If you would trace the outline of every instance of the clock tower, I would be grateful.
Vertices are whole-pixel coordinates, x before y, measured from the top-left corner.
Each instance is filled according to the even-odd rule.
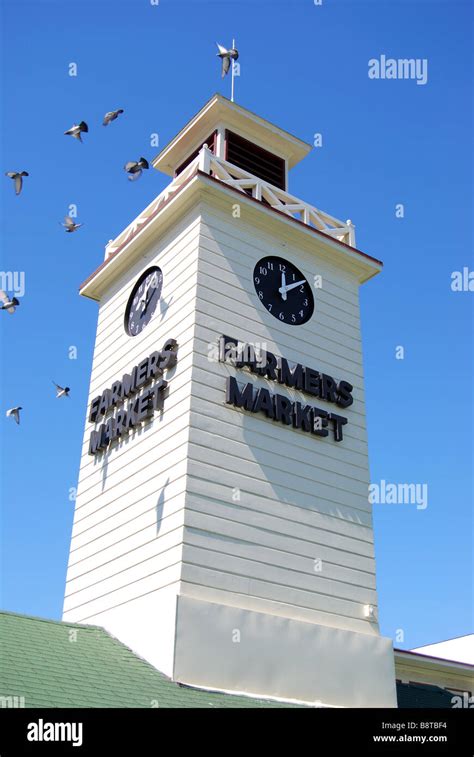
[[[392,642],[379,633],[371,505],[367,502],[369,480],[358,288],[381,270],[381,262],[355,248],[355,229],[289,193],[288,172],[309,153],[311,146],[227,99],[216,94],[154,160],[153,166],[171,177],[168,187],[106,247],[104,261],[81,286],[80,293],[100,304],[65,594],[63,620],[101,625],[176,682],[207,688],[333,706],[367,707],[396,706]]]

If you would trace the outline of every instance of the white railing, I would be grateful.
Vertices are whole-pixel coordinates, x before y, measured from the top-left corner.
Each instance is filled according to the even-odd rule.
[[[200,159],[200,154],[178,175],[172,181],[140,214],[132,223],[128,226],[113,240],[109,241],[105,249],[105,260],[125,243],[131,239],[141,226],[143,226],[158,209],[163,204],[181,187],[183,183],[195,173],[198,167]]]
[[[105,258],[113,253],[133,236],[139,228],[145,224],[164,202],[181,187],[184,182],[198,170],[219,180],[258,200],[267,202],[269,206],[355,248],[355,228],[350,220],[343,222],[286,192],[225,160],[216,156],[204,145],[196,157],[152,202],[120,235],[106,246]]]

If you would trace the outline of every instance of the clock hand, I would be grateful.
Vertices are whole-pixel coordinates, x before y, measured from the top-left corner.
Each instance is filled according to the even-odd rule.
[[[153,297],[156,287],[153,287],[150,285],[147,290],[144,299],[142,300],[143,304],[142,316],[145,313]],[[151,293],[150,295],[150,291],[151,289]]]
[[[279,291],[282,295],[285,295],[289,291],[293,289],[306,283],[307,283],[305,279],[300,281],[286,286],[284,285],[283,284]],[[284,296],[284,300],[285,299],[287,298]]]
[[[285,300],[287,299],[287,293],[286,295],[287,290],[286,285],[286,276],[284,272],[282,272],[282,285],[279,290],[279,291],[282,295],[282,299]]]

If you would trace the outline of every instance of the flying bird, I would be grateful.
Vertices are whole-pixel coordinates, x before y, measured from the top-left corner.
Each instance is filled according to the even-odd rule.
[[[21,405],[10,409],[6,411],[6,416],[9,417],[14,417],[15,420],[17,424],[20,424],[20,412],[22,409]]]
[[[239,53],[237,49],[233,47],[229,50],[224,47],[218,43],[216,43],[219,51],[216,55],[221,58],[222,62],[222,79],[228,74],[231,64],[231,60],[237,61],[239,57]]]
[[[83,132],[88,133],[88,128],[87,124],[83,121],[78,124],[74,124],[71,128],[64,132],[65,135],[69,135],[77,139],[82,143],[81,133]]]
[[[24,171],[20,172],[6,172],[6,176],[14,180],[15,184],[15,190],[16,196],[20,194],[22,189],[23,181],[22,177],[26,177],[29,176],[28,172]]]
[[[123,113],[124,111],[123,109],[119,109],[114,111],[108,112],[105,114],[103,122],[103,126],[107,126],[112,121],[117,119],[119,115]]]
[[[133,181],[137,179],[142,175],[143,169],[149,169],[149,165],[146,159],[141,156],[138,162],[134,162],[132,161],[125,164],[124,169],[128,174],[129,180]]]
[[[52,382],[56,388],[56,398],[67,397],[69,397],[70,388],[68,387],[62,387],[54,382]]]
[[[0,300],[4,303],[0,308],[0,310],[5,310],[11,314],[15,313],[15,310],[20,304],[19,300],[15,297],[9,297],[4,291],[0,289]]]
[[[71,233],[75,231],[83,225],[82,223],[80,224],[75,223],[71,216],[66,215],[64,219],[64,223],[60,224],[65,228],[66,233]]]

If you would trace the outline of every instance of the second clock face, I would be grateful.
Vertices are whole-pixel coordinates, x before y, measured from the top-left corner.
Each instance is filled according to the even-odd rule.
[[[290,325],[300,325],[307,322],[311,317],[314,311],[314,300],[310,284],[296,266],[283,258],[271,256],[261,259],[255,266],[253,278],[256,292],[263,306],[277,319]]]
[[[153,267],[144,272],[137,281],[133,289],[128,302],[125,314],[125,330],[129,336],[136,336],[142,331],[152,318],[160,299],[163,281],[163,277],[161,269],[157,267]]]

